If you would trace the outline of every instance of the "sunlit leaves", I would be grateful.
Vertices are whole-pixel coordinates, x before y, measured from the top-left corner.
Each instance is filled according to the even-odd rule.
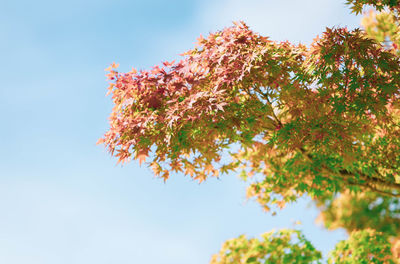
[[[335,248],[331,253],[328,262],[330,264],[375,264],[393,264],[395,263],[392,257],[391,245],[387,239],[383,234],[370,229],[359,231],[355,231],[351,233],[349,239],[338,243]]]
[[[306,193],[313,197],[319,197],[326,192],[339,192],[360,187],[390,193],[392,188],[400,190],[398,177],[400,136],[398,125],[400,74],[399,58],[369,38],[360,30],[349,31],[344,28],[328,29],[309,47],[274,42],[253,32],[242,22],[238,22],[233,26],[200,39],[197,47],[185,53],[180,62],[166,62],[148,71],[117,73],[115,63],[111,67],[108,77],[111,81],[110,89],[115,106],[110,117],[110,129],[100,142],[105,144],[110,152],[124,162],[132,158],[148,162],[158,176],[167,179],[170,171],[181,172],[201,182],[210,176],[216,176],[243,167],[249,175],[264,175],[252,181],[248,194],[255,197],[268,209],[272,203],[283,208],[285,202],[289,202]],[[232,160],[226,159],[225,152],[233,147],[240,150],[232,153]]]
[[[243,234],[237,238],[228,240],[223,244],[219,253],[212,256],[210,264],[243,264],[248,263],[261,264],[272,263],[276,264],[297,263],[302,264],[323,263],[321,254],[304,236],[300,231],[283,229],[278,231],[267,232],[261,235],[262,239],[255,238],[247,239]],[[371,229],[352,231],[347,240],[340,241],[329,254],[328,264],[395,264],[398,259],[398,253],[396,245],[391,249],[391,244],[387,236]]]
[[[400,4],[399,0],[346,0],[346,4],[350,5],[351,11],[357,14],[361,13],[364,7],[368,5],[369,5],[380,11],[386,8],[389,8],[393,10],[400,10]]]
[[[214,168],[221,158],[222,150],[235,143],[239,143],[248,146],[253,144],[253,139],[267,129],[276,128],[276,122],[263,118],[271,114],[272,108],[261,101],[255,89],[270,84],[275,86],[282,81],[289,82],[291,68],[300,67],[302,47],[296,48],[286,43],[274,43],[248,29],[244,23],[236,23],[235,27],[228,28],[223,31],[212,34],[206,39],[201,39],[198,47],[185,53],[185,58],[177,63],[163,63],[163,67],[155,66],[151,71],[133,72],[121,74],[114,70],[114,64],[108,78],[113,81],[110,87],[115,105],[110,118],[111,129],[101,142],[106,144],[111,153],[115,153],[121,162],[132,158],[131,153],[140,153],[143,149],[154,151],[153,161],[166,169],[171,169],[174,163],[174,171],[181,171],[202,181],[209,175],[218,175],[218,171],[227,172],[225,168],[234,169],[231,165]],[[133,158],[144,157],[136,154]]]
[[[367,192],[355,194],[347,191],[335,197],[328,197],[317,202],[318,207],[322,211],[318,219],[320,221],[329,229],[344,228],[350,233],[353,231],[371,228],[390,236],[397,237],[400,233],[400,200],[397,198],[382,196],[375,193]]]
[[[380,12],[378,13],[371,11],[368,14],[364,16],[361,23],[369,37],[376,40],[384,45],[386,49],[400,56],[400,23],[398,14],[391,12]]]
[[[346,0],[353,12],[360,13],[368,5],[374,7],[379,13],[372,12],[362,20],[365,31],[358,29],[350,31],[345,28],[328,28],[308,46],[272,41],[252,31],[242,22],[235,22],[233,26],[200,38],[195,48],[184,53],[181,61],[165,62],[146,71],[119,73],[114,62],[108,69],[109,89],[114,105],[110,118],[110,129],[100,141],[121,163],[134,159],[149,165],[157,177],[167,180],[172,172],[185,174],[200,182],[206,179],[241,170],[241,178],[249,182],[248,197],[254,197],[267,212],[273,206],[280,208],[306,194],[315,200],[323,211],[321,217],[328,228],[343,228],[352,233],[349,240],[338,244],[330,259],[331,263],[392,263],[387,236],[392,236],[392,255],[400,253],[400,242],[394,238],[399,233],[400,161],[400,43],[399,16],[400,6],[398,0]],[[221,252],[213,257],[212,263],[311,263],[320,261],[320,255],[299,232],[286,230],[275,233],[265,233],[262,240],[241,237],[226,242]]]
[[[262,239],[260,240],[256,238],[248,239],[243,235],[237,238],[226,241],[218,254],[213,255],[210,264],[243,264],[247,263],[262,264],[268,263],[281,264],[291,263],[306,264],[321,263],[321,253],[313,247],[311,243],[302,235],[300,231],[283,229],[283,230],[265,233],[261,235]]]

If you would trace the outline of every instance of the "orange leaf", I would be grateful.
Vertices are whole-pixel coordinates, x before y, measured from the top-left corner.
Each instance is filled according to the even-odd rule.
[[[139,161],[139,165],[140,165],[144,162],[145,162],[147,157],[149,157],[145,154],[141,154],[137,156],[137,158]]]
[[[144,161],[145,163],[147,156],[148,158],[148,150],[141,150],[137,152],[136,157],[135,159],[139,160],[139,165],[141,165]]]

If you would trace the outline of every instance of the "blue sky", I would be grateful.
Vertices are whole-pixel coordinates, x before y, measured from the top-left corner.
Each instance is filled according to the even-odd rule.
[[[299,226],[313,243],[325,253],[339,240],[346,237],[343,231],[328,232],[313,224],[317,213],[305,199],[283,210],[276,216],[264,213],[256,203],[245,199],[245,184],[233,174],[199,184],[182,175],[176,175],[165,184],[159,179],[154,178],[150,170],[133,162],[121,167],[102,147],[95,144],[108,127],[107,119],[112,107],[110,97],[105,97],[107,85],[104,69],[114,62],[120,63],[120,69],[125,72],[132,68],[145,69],[166,60],[177,59],[179,54],[193,47],[197,37],[231,25],[233,20],[243,20],[254,30],[273,39],[308,43],[327,26],[358,26],[360,18],[350,14],[343,1],[321,0],[276,0],[130,1],[75,0],[63,1],[20,1],[2,0],[0,12],[0,56],[2,63],[0,67],[0,116],[2,121],[0,148],[0,263],[14,264],[127,263],[198,264],[208,262],[212,254],[218,251],[223,241],[245,233],[249,236],[255,236],[274,228],[293,227],[294,220],[301,220],[303,224]]]

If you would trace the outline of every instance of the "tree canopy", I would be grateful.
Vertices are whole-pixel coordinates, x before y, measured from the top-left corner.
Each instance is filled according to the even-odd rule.
[[[273,41],[252,31],[244,22],[235,22],[233,26],[200,38],[196,47],[184,53],[181,61],[165,62],[147,71],[118,72],[116,63],[110,66],[108,77],[111,82],[109,89],[115,106],[110,116],[110,129],[101,140],[120,163],[135,159],[151,166],[155,174],[167,181],[171,172],[181,172],[201,182],[209,178],[241,170],[241,176],[250,182],[247,192],[249,197],[255,197],[267,212],[274,205],[281,207],[305,194],[309,195],[321,211],[320,218],[328,228],[344,227],[351,235],[348,241],[338,244],[330,259],[331,263],[355,263],[367,255],[369,263],[392,263],[400,228],[400,32],[399,18],[400,5],[397,0],[347,0],[353,13],[360,13],[367,4],[376,9],[365,15],[362,21],[363,29],[349,30],[343,27],[327,28],[310,46]],[[268,263],[276,239],[269,233],[263,242],[239,237],[235,244],[229,243],[223,246],[229,248],[237,244],[246,245],[242,256],[243,247],[231,257],[215,256],[211,263]],[[320,254],[296,231],[281,231],[279,244],[290,246],[290,235],[296,235],[307,262],[317,261]],[[256,247],[260,255],[252,255],[243,262],[243,257]],[[363,248],[358,254],[351,250],[352,246]],[[286,251],[277,258],[291,258]],[[386,243],[392,243],[392,253]],[[373,239],[379,245],[375,250]],[[297,246],[289,252],[300,250]]]

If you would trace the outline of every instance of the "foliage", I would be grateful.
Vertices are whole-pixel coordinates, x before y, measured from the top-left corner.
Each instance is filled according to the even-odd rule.
[[[395,264],[391,257],[391,246],[386,237],[380,233],[370,229],[364,229],[366,230],[352,232],[348,240],[339,242],[331,253],[328,263],[357,264]]]
[[[312,196],[320,196],[324,191],[339,192],[354,186],[394,195],[400,191],[399,177],[397,173],[400,166],[400,131],[396,115],[399,110],[400,65],[397,57],[366,37],[360,30],[350,32],[345,29],[329,29],[309,48],[270,41],[249,30],[245,24],[239,23],[234,27],[228,28],[200,41],[200,47],[186,53],[187,58],[175,64],[169,64],[169,69],[156,67],[150,72],[120,74],[112,69],[109,77],[116,82],[110,86],[115,106],[110,118],[111,128],[102,141],[120,161],[127,161],[134,152],[134,158],[143,160],[153,148],[152,164],[155,174],[167,179],[170,171],[181,171],[201,181],[210,176],[236,169],[240,164],[248,167],[252,173],[262,173],[265,177],[263,181],[253,184],[251,194],[257,196],[262,203],[270,203],[270,193],[280,194],[282,201],[290,201],[306,192]],[[216,167],[222,156],[222,151],[234,144],[240,145],[241,150],[231,156],[235,159],[230,163]],[[387,190],[388,186],[396,191]]]
[[[346,0],[354,13],[360,13],[368,4],[376,9],[364,17],[362,24],[365,29],[328,28],[309,46],[273,41],[254,32],[243,22],[236,22],[233,26],[200,38],[196,47],[184,53],[179,62],[166,62],[147,71],[118,72],[116,63],[111,65],[108,76],[110,83],[109,91],[115,105],[110,116],[110,129],[100,141],[122,163],[134,158],[151,166],[156,175],[167,181],[171,172],[180,172],[201,182],[209,178],[241,170],[241,177],[249,181],[248,196],[253,197],[268,211],[273,204],[283,209],[285,204],[305,194],[309,195],[321,210],[321,218],[329,229],[342,227],[352,233],[349,240],[340,244],[331,258],[332,262],[350,261],[375,248],[369,237],[376,233],[378,241],[381,236],[368,228],[374,228],[392,242],[394,257],[399,252],[400,142],[400,3],[396,0]],[[253,256],[253,245],[274,245],[268,241],[248,240],[242,237],[237,241],[246,246],[235,253],[240,260]],[[217,259],[229,258],[224,251]],[[359,246],[358,254],[348,248]],[[386,243],[380,249],[387,253]],[[379,254],[373,258],[384,261]],[[264,261],[259,253],[257,261]],[[226,247],[236,246],[227,242]],[[280,243],[289,243],[288,239]]]
[[[210,264],[239,264],[252,263],[257,264],[272,263],[276,264],[295,263],[301,264],[320,263],[321,257],[321,253],[315,249],[309,241],[297,230],[284,230],[268,232],[261,235],[262,241],[256,238],[248,239],[243,235],[237,238],[226,241],[218,254],[213,255]]]
[[[276,264],[297,263],[305,263],[309,264],[314,263],[322,263],[322,257],[320,252],[314,248],[312,244],[308,241],[300,231],[296,230],[292,230],[282,229],[283,230],[268,232],[261,235],[262,241],[256,238],[248,239],[243,234],[237,238],[226,241],[218,254],[213,255],[210,264],[243,264],[247,263],[262,264],[272,263]],[[384,234],[371,229],[351,231],[350,236],[347,240],[341,241],[337,244],[334,250],[330,252],[329,256],[328,263],[333,264],[373,264],[395,264],[393,257],[395,252],[391,252],[391,245],[387,238]]]
[[[397,0],[346,0],[346,4],[350,5],[350,7],[353,12],[357,14],[362,12],[363,8],[365,5],[369,5],[375,8],[376,10],[381,11],[385,9],[386,8],[388,8],[393,11],[399,11],[400,9],[400,2]]]
[[[378,231],[390,236],[397,236],[400,232],[400,200],[396,198],[384,196],[370,192],[352,194],[348,192],[344,192],[336,197],[330,197],[323,201],[317,202],[321,212],[318,220],[324,223],[324,224],[328,229],[345,228],[350,234],[352,231],[366,229],[371,227]]]
[[[368,36],[380,42],[384,42],[387,49],[391,50],[394,54],[400,55],[400,28],[398,16],[394,13],[390,12],[383,12],[377,13],[370,10],[370,13],[363,18],[362,23]]]

